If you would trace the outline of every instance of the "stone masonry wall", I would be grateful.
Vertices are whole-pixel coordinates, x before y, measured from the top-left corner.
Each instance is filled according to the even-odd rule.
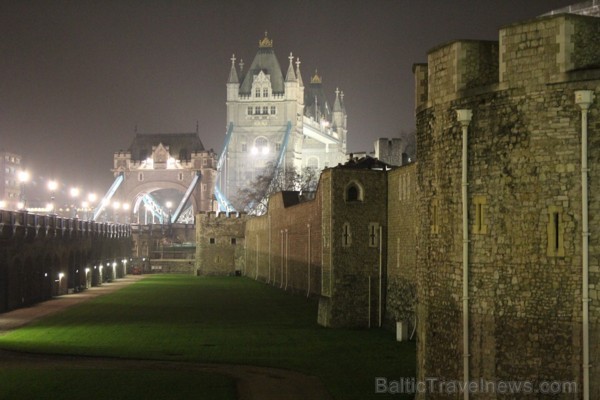
[[[416,238],[417,234],[416,227],[417,218],[416,211],[416,164],[413,163],[389,172],[388,177],[388,190],[387,203],[388,207],[387,230],[387,295],[385,321],[387,325],[394,327],[396,322],[402,322],[408,325],[409,333],[413,331],[415,324],[416,290]]]
[[[321,204],[320,197],[316,196],[314,200],[287,206],[284,196],[294,196],[289,192],[285,194],[280,192],[273,195],[269,200],[267,215],[251,218],[248,222],[246,229],[246,255],[247,263],[245,275],[266,282],[282,289],[313,295],[320,295],[321,283],[321,245],[322,241],[320,221],[321,211]]]
[[[462,379],[462,267],[461,182],[461,129],[454,110],[464,108],[473,110],[468,143],[469,251],[470,378],[498,381],[575,381],[581,389],[581,212],[580,108],[574,103],[574,90],[591,89],[600,95],[600,72],[589,72],[585,81],[576,81],[578,71],[570,71],[564,61],[581,52],[587,40],[596,41],[595,36],[560,43],[567,25],[571,24],[574,32],[595,30],[600,24],[600,20],[574,16],[558,16],[509,26],[501,31],[501,85],[495,90],[485,91],[474,88],[452,95],[449,89],[456,80],[437,63],[449,64],[455,44],[433,51],[429,57],[429,82],[437,82],[428,93],[429,107],[417,109],[417,171],[418,215],[417,296],[418,378]],[[600,239],[596,220],[600,210],[599,190],[600,140],[599,103],[596,99],[589,113],[589,150],[590,278],[591,364],[596,365],[599,357],[598,332],[600,309],[597,304],[600,255]],[[592,368],[591,398],[600,397],[599,373]],[[486,393],[476,398],[512,398],[499,394]],[[573,398],[571,394],[560,394],[552,398]],[[457,58],[457,71],[462,61]]]
[[[234,275],[237,271],[241,272],[244,268],[245,226],[248,215],[242,214],[230,214],[209,212],[207,213],[199,213],[196,217],[196,270],[198,275]]]
[[[328,171],[329,175],[324,178],[328,185],[323,185],[323,193],[328,202],[323,204],[323,217],[324,253],[329,253],[330,269],[324,262],[323,277],[323,288],[319,306],[318,322],[323,326],[338,327],[358,327],[377,326],[379,322],[379,304],[380,298],[382,318],[385,312],[386,262],[385,248],[387,225],[387,172],[367,169],[337,168]],[[348,191],[352,185],[358,189],[358,200],[349,200]],[[379,244],[379,227],[382,227],[382,249]],[[326,288],[326,282],[331,284]]]

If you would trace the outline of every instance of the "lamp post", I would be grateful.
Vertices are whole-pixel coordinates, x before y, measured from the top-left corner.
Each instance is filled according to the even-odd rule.
[[[167,201],[165,204],[168,210],[168,223],[170,226],[171,222],[171,210],[173,203],[171,201]]]
[[[87,202],[88,212],[92,210],[92,214],[91,214],[93,217],[93,211],[94,205],[97,200],[97,196],[96,194],[92,192],[87,195]],[[89,213],[86,213],[86,219],[90,219],[90,217]]]
[[[122,204],[122,208],[124,211],[124,223],[128,223],[129,217],[130,204],[128,203],[124,203]]]
[[[117,201],[116,201],[112,203],[112,205],[114,212],[114,222],[118,222],[118,212],[121,206],[121,204]]]
[[[50,204],[49,211],[54,211],[55,207],[55,192],[58,187],[58,184],[56,180],[50,180],[47,185],[51,195],[50,200]]]
[[[20,185],[20,190],[18,208],[21,209],[25,209],[26,207],[26,200],[24,190],[24,185],[29,181],[30,177],[30,176],[29,172],[23,170],[18,173],[18,178]]]
[[[86,201],[82,201],[81,205],[82,209],[84,212],[84,219],[86,220],[88,219],[89,203]]]
[[[70,190],[70,195],[73,200],[72,206],[73,210],[73,217],[77,218],[78,216],[78,211],[76,203],[77,199],[79,196],[80,192],[79,188],[75,187],[72,187]]]

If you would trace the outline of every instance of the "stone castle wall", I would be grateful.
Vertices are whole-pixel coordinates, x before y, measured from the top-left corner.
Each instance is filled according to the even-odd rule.
[[[409,334],[414,330],[416,318],[415,314],[416,300],[416,246],[417,236],[416,225],[417,221],[416,208],[416,164],[413,163],[389,172],[388,177],[388,189],[387,204],[388,208],[387,229],[387,295],[385,321],[387,325],[393,326],[396,322],[402,322],[408,325]]]
[[[242,214],[232,214],[208,212],[196,214],[196,270],[198,275],[233,275],[241,272],[244,268],[245,226],[248,215]]]
[[[581,389],[581,212],[580,109],[574,102],[574,90],[590,89],[600,94],[600,74],[589,67],[597,65],[595,48],[599,38],[600,19],[564,15],[511,25],[500,32],[499,57],[499,84],[487,78],[473,85],[466,83],[474,66],[488,63],[488,50],[494,51],[495,45],[456,42],[433,50],[428,57],[428,92],[417,108],[418,241],[417,270],[418,378],[433,377],[461,380],[463,364],[462,333],[462,292],[461,127],[456,120],[455,109],[472,109],[473,115],[468,134],[469,250],[470,377],[474,380],[576,381]],[[600,209],[599,181],[600,139],[593,132],[600,132],[599,105],[596,99],[589,114],[590,212],[590,295],[596,299],[600,258],[600,241],[593,222]],[[600,307],[590,302],[591,336],[591,363],[597,365],[600,354],[598,346]],[[592,379],[592,398],[600,396],[598,379]],[[490,393],[479,398],[502,398]],[[480,51],[462,52],[465,47]]]
[[[321,244],[322,238],[320,222],[322,199],[318,196],[313,200],[297,204],[297,192],[280,192],[273,195],[269,200],[268,213],[262,216],[253,218],[248,221],[246,229],[246,255],[247,263],[245,275],[268,283],[285,290],[304,293],[308,295],[319,295],[321,286]]]
[[[379,322],[379,304],[381,298],[381,313],[385,312],[386,262],[385,248],[387,225],[387,173],[382,171],[366,169],[338,168],[325,172],[321,178],[323,202],[322,218],[323,234],[323,282],[319,307],[318,321],[321,325],[334,327],[338,326],[357,327],[377,326]],[[348,193],[352,185],[358,190],[358,199],[353,201]],[[380,247],[379,239],[382,235],[382,242]],[[383,233],[379,232],[381,226]]]
[[[379,170],[335,168],[323,171],[314,200],[298,203],[296,193],[289,192],[277,193],[269,199],[268,211],[266,215],[249,219],[246,225],[246,266],[244,275],[266,282],[282,289],[309,295],[320,295],[318,322],[325,326],[365,327],[378,325],[379,319],[379,299],[381,299],[382,321],[385,313],[387,225],[387,172]],[[347,192],[350,187],[357,189],[357,199],[348,198]]]

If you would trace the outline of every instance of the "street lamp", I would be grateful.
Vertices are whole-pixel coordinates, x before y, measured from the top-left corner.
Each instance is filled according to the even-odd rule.
[[[124,223],[128,223],[129,213],[130,208],[130,204],[128,203],[124,203],[122,204],[122,208],[124,211]]]
[[[73,197],[73,209],[74,213],[73,217],[77,218],[78,216],[78,208],[77,208],[75,199],[77,199],[80,193],[80,192],[79,188],[75,187],[72,187],[70,190],[70,195],[72,199]]]
[[[84,219],[87,220],[88,218],[88,209],[89,205],[88,201],[82,201],[81,206],[84,212]]]
[[[30,176],[29,172],[23,170],[18,173],[18,180],[20,184],[20,197],[18,205],[18,209],[24,209],[26,205],[26,200],[24,191],[24,187],[25,183],[29,181],[30,177]]]
[[[57,188],[58,188],[58,184],[57,181],[53,180],[50,180],[47,185],[48,188],[51,194],[51,207],[49,207],[50,212],[51,211],[54,210],[55,206],[55,199],[54,194]]]
[[[170,201],[167,201],[165,204],[168,210],[168,224],[172,223],[171,222],[171,209],[173,205],[174,204]]]
[[[118,222],[118,211],[121,206],[121,204],[117,201],[116,201],[112,203],[112,205],[114,212],[114,222]]]

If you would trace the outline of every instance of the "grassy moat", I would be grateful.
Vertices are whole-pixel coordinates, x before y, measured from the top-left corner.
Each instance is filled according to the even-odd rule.
[[[265,366],[294,370],[319,377],[336,399],[386,398],[385,394],[375,394],[375,377],[385,377],[392,379],[415,376],[415,343],[397,343],[393,332],[379,329],[363,330],[327,329],[316,325],[317,300],[293,295],[247,278],[207,278],[173,275],[152,275],[119,291],[83,303],[0,337],[0,348],[40,353],[53,353],[146,360],[157,360]],[[191,398],[222,399],[235,399],[235,383],[231,378],[202,372],[185,372],[147,371],[132,369],[76,369],[62,367],[54,368],[0,368],[0,398],[149,398],[142,393],[152,393],[154,398]]]

